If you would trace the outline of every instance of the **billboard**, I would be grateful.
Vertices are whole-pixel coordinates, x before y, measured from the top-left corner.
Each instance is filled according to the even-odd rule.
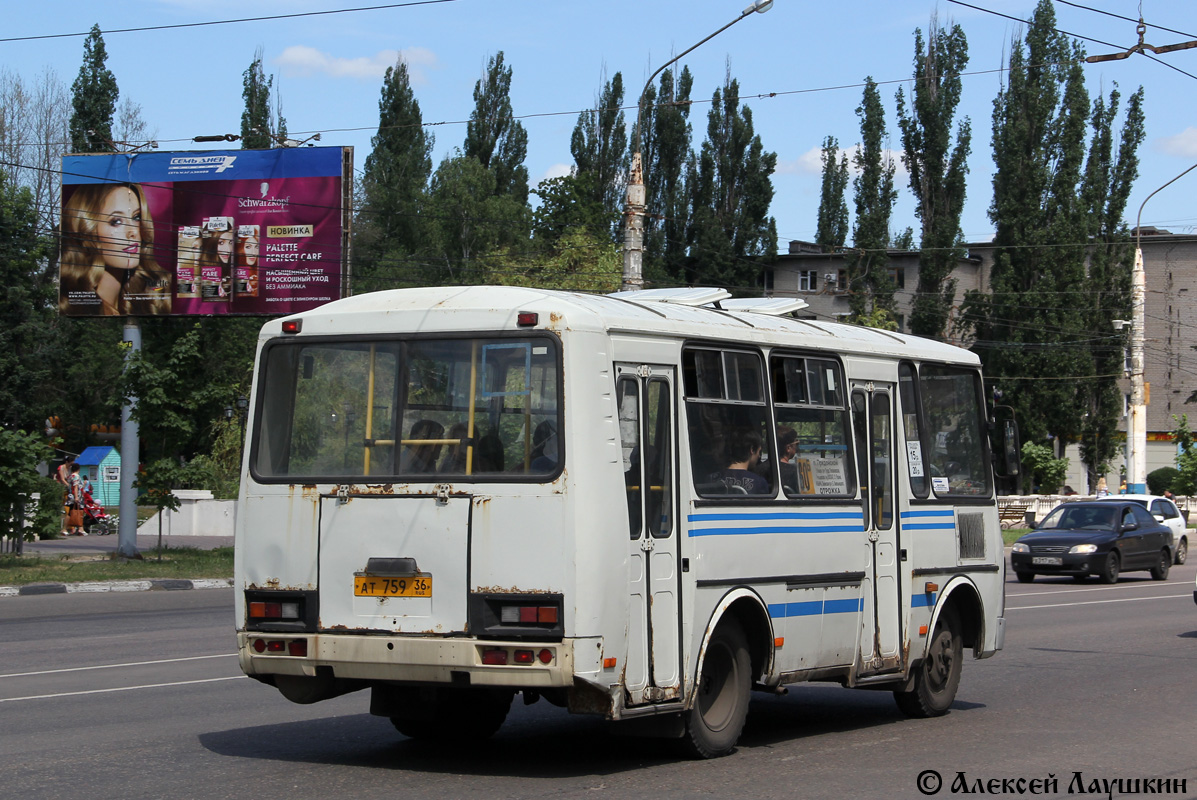
[[[309,310],[343,295],[353,148],[315,147],[311,148],[72,155],[63,158],[59,310],[65,316],[150,315],[281,315]]]

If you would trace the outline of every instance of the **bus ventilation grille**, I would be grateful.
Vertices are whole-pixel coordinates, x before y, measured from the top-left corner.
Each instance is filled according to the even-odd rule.
[[[964,559],[980,559],[985,557],[985,548],[983,515],[978,513],[971,514],[957,514],[957,533],[959,545],[959,558]]]

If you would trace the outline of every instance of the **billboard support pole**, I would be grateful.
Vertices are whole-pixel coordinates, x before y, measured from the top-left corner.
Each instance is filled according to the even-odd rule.
[[[121,411],[121,466],[117,554],[127,558],[140,558],[136,541],[137,520],[136,489],[133,485],[136,479],[139,465],[139,432],[137,423],[132,419],[132,412],[137,407],[138,397],[127,397]],[[123,340],[126,346],[125,358],[126,362],[141,351],[141,327],[136,317],[124,317]]]

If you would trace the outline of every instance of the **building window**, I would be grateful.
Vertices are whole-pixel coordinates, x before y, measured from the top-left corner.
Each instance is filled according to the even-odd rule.
[[[814,292],[817,288],[817,271],[809,270],[811,271],[800,271],[796,274],[798,279],[797,288],[798,292]]]
[[[845,269],[839,269],[837,273],[837,277],[835,289],[839,292],[846,292],[849,288],[849,280],[848,271]]]
[[[900,289],[905,289],[905,272],[904,268],[890,267],[888,270],[889,275],[894,284],[895,288]]]

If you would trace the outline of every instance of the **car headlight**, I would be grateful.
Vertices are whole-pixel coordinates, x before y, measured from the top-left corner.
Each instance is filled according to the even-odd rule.
[[[1097,545],[1093,544],[1080,544],[1072,547],[1069,551],[1070,554],[1091,554],[1097,551]]]
[[[1021,553],[1030,553],[1030,548],[1027,544],[1021,543],[1015,543],[1012,547],[1012,552]]]

